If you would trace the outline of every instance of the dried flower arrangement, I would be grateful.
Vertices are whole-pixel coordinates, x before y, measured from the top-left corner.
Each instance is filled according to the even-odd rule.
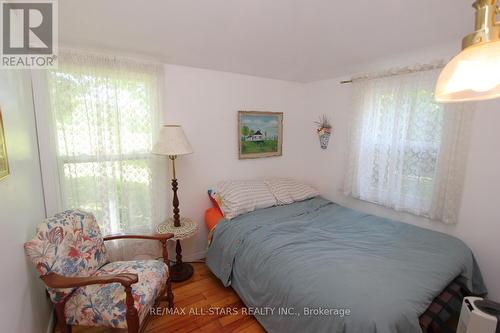
[[[318,126],[317,131],[318,133],[323,132],[331,132],[332,126],[329,121],[328,117],[326,115],[322,115],[321,117],[320,115],[319,121],[317,121],[314,123]]]

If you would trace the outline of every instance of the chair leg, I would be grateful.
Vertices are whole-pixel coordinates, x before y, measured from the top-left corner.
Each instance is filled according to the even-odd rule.
[[[127,323],[128,333],[138,333],[139,331],[139,318],[137,310],[135,307],[134,303],[134,299],[132,295],[132,289],[129,285],[125,287],[126,297],[126,304],[127,308],[126,315],[126,319]]]
[[[63,303],[56,303],[55,305],[55,309],[57,321],[57,324],[61,333],[71,333],[72,329],[71,325],[66,324],[66,321],[64,312],[65,302],[61,302]]]
[[[169,276],[167,280],[167,300],[169,309],[173,309],[174,307],[174,297],[171,284],[171,279],[170,270],[169,272]]]
[[[171,282],[171,270],[170,261],[168,257],[167,241],[165,240],[161,240],[162,247],[163,253],[162,253],[164,263],[166,264],[168,269],[167,288],[167,299],[168,305],[170,309],[173,309],[174,305],[174,296],[172,291]]]

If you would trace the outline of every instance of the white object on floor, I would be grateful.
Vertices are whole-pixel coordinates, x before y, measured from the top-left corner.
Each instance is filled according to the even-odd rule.
[[[480,301],[484,298],[476,297],[465,297],[462,306],[460,318],[457,329],[457,333],[495,333],[499,331],[497,329],[498,321],[497,317],[491,315],[486,313],[481,310],[476,306],[475,301]]]

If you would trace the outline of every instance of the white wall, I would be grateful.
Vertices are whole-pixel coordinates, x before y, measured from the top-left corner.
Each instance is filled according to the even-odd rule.
[[[2,109],[10,168],[10,176],[0,181],[0,267],[2,267],[0,311],[1,332],[46,332],[50,315],[50,307],[46,297],[43,285],[30,262],[25,257],[23,243],[34,235],[35,227],[45,216],[43,202],[34,117],[30,80],[27,71],[15,70],[9,71],[0,69],[0,105]]]
[[[196,220],[199,224],[201,232],[193,239],[183,242],[186,258],[201,258],[205,256],[207,231],[204,222],[204,210],[211,206],[207,194],[207,188],[220,180],[280,176],[289,176],[301,179],[307,171],[310,162],[303,158],[304,151],[308,149],[304,144],[304,136],[314,133],[313,118],[304,111],[303,85],[296,83],[172,65],[165,65],[165,72],[165,122],[182,125],[194,149],[194,154],[179,157],[177,161],[177,177],[179,181],[179,190],[181,214]],[[238,160],[237,115],[238,110],[250,110],[284,112],[284,131],[283,156],[249,160]],[[315,148],[319,149],[319,143]]]
[[[347,133],[350,114],[352,110],[351,100],[352,94],[352,85],[339,85],[340,80],[348,79],[344,77],[306,84],[306,97],[305,112],[329,115],[334,125],[334,132],[328,151],[307,150],[310,154],[306,157],[318,167],[314,173],[309,174],[308,180],[319,187],[326,197],[341,204],[370,213],[395,219],[455,235],[465,241],[472,249],[477,259],[492,297],[500,300],[500,265],[497,257],[500,253],[500,197],[499,193],[500,183],[500,150],[497,146],[500,142],[500,104],[499,100],[479,103],[473,127],[466,179],[458,225],[449,226],[404,213],[399,213],[389,209],[345,197],[340,192],[342,185],[347,145]],[[442,58],[447,59],[459,51],[454,45],[445,45],[406,55],[401,55],[368,64],[361,64],[357,72],[380,70],[384,68],[422,63]],[[315,141],[311,139],[307,144],[313,146]]]

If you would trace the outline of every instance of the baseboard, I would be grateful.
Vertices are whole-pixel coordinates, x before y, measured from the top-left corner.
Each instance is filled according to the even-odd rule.
[[[55,328],[55,314],[53,309],[52,308],[50,315],[50,316],[46,333],[53,333]]]
[[[202,251],[191,253],[184,255],[183,254],[182,260],[185,262],[197,261],[206,257],[206,250]]]

